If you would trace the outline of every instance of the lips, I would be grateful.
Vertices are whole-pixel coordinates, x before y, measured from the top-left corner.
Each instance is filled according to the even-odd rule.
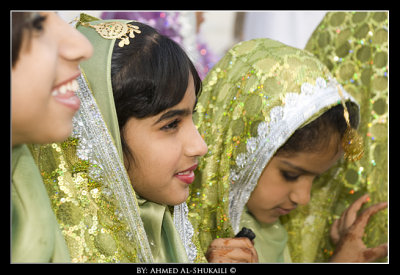
[[[74,77],[61,83],[54,88],[51,93],[55,100],[60,103],[67,107],[71,108],[72,110],[76,111],[78,110],[80,106],[80,102],[79,98],[75,95],[75,93],[79,88],[79,86],[76,79],[77,77],[78,76],[74,76]]]
[[[286,215],[290,213],[291,211],[295,209],[296,208],[284,209],[286,208],[277,207],[275,208],[279,215]]]
[[[194,171],[197,167],[198,165],[196,164],[191,167],[183,171],[176,173],[174,176],[183,182],[187,184],[191,184],[194,180],[195,178]]]

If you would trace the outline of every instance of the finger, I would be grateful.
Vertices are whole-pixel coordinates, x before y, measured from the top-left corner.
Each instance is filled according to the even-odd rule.
[[[339,231],[339,219],[336,219],[333,223],[330,231],[330,235],[331,239],[334,244],[338,244],[336,243],[338,242],[340,238]]]
[[[387,256],[388,252],[388,250],[387,243],[386,243],[374,248],[370,248],[364,251],[363,254],[364,257],[367,262],[371,262]]]
[[[386,208],[388,204],[387,202],[383,202],[374,205],[368,208],[363,212],[359,216],[354,224],[355,230],[361,233],[362,236],[364,229],[368,222],[371,216],[382,210]]]
[[[347,214],[345,220],[345,225],[346,229],[350,227],[355,221],[357,217],[357,212],[359,211],[363,204],[369,201],[369,195],[367,194],[365,194],[354,202],[353,203],[349,208],[348,207]]]
[[[210,246],[215,248],[220,247],[242,248],[250,248],[254,247],[253,243],[246,237],[240,237],[238,238],[220,238],[213,240]]]
[[[234,248],[220,247],[218,248],[209,248],[209,249],[206,254],[206,257],[209,262],[218,263],[242,262],[248,263],[253,262],[255,257],[254,256],[253,251],[250,250],[252,249],[246,248]]]

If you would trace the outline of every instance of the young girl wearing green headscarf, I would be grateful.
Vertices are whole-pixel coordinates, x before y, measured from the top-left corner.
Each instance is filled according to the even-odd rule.
[[[209,147],[209,151],[200,163],[189,202],[191,220],[199,235],[203,250],[209,260],[225,262],[257,261],[266,262],[290,262],[291,258],[286,244],[289,237],[279,218],[297,209],[313,213],[312,219],[300,221],[305,224],[320,224],[329,206],[329,194],[338,182],[327,182],[319,186],[322,192],[310,193],[314,179],[324,174],[331,174],[336,171],[328,170],[345,153],[346,158],[359,159],[362,154],[362,143],[352,129],[358,125],[358,104],[331,75],[328,70],[317,58],[306,52],[269,39],[256,39],[240,43],[233,47],[210,72],[204,81],[202,94],[199,99],[196,120],[199,130]],[[341,219],[340,238],[345,241],[347,231],[354,224],[350,231],[360,240],[366,221],[372,213],[384,208],[385,204],[376,205],[354,223],[354,215],[367,198],[362,196],[348,212],[353,219]],[[236,249],[236,240],[231,239],[243,227],[251,228],[256,236],[253,242],[258,255],[254,255],[251,244],[246,248]],[[358,242],[351,252],[355,254],[363,252]],[[336,255],[338,259],[350,250],[346,248]],[[311,208],[307,206],[310,199],[319,202]],[[385,247],[379,247],[380,257],[385,251]],[[347,242],[342,241],[342,248]],[[306,243],[313,239],[305,239]]]
[[[80,73],[78,66],[81,61],[90,57],[92,52],[92,48],[89,42],[78,32],[69,26],[53,12],[42,13],[34,12],[12,12],[12,46],[11,99],[12,178],[11,193],[11,262],[69,262],[70,260],[65,242],[60,232],[38,169],[26,144],[31,143],[45,143],[57,140],[61,141],[70,134],[72,125],[72,117],[79,107],[79,101],[74,94],[76,87],[75,79]]]
[[[188,220],[186,202],[189,186],[193,180],[198,157],[205,154],[207,149],[192,121],[192,115],[200,89],[201,81],[192,63],[182,49],[170,39],[157,33],[153,28],[141,23],[124,20],[101,20],[82,14],[76,28],[87,37],[94,47],[94,57],[81,65],[80,90],[86,104],[74,123],[74,136],[62,144],[54,144],[45,148],[33,148],[43,168],[43,173],[57,217],[61,224],[73,261],[80,262],[189,262],[206,261],[201,253],[197,253],[192,226]],[[52,167],[45,167],[45,163],[53,163]],[[52,161],[45,161],[44,156],[50,157]]]

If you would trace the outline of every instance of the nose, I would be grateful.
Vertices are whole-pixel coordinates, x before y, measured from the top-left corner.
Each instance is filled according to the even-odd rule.
[[[60,37],[59,44],[59,54],[61,58],[69,62],[75,63],[74,66],[78,66],[80,62],[85,60],[91,57],[93,53],[93,46],[86,37],[73,27],[68,25],[69,24],[60,18],[60,23],[59,27],[60,33],[59,32]]]
[[[192,121],[190,129],[187,133],[185,149],[185,155],[191,157],[198,157],[202,156],[206,154],[208,150],[208,148],[206,144],[195,126]]]
[[[294,203],[300,205],[307,205],[310,200],[310,196],[312,184],[313,180],[310,178],[305,178],[295,184],[294,185],[289,195],[289,199]]]

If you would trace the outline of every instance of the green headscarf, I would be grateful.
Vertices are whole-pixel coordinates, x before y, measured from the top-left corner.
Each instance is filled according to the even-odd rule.
[[[275,153],[297,129],[307,124],[341,102],[338,87],[343,89],[331,75],[326,67],[317,59],[307,52],[287,46],[279,42],[268,39],[256,39],[236,44],[209,73],[203,84],[203,90],[198,103],[196,121],[200,133],[208,144],[209,152],[200,162],[197,176],[192,189],[189,203],[191,220],[199,235],[204,252],[212,240],[221,237],[231,237],[250,222],[259,225],[250,227],[256,233],[255,246],[261,262],[290,261],[285,249],[287,237],[285,230],[279,222],[271,226],[261,224],[254,219],[250,221],[245,208],[246,203],[255,187],[263,170]],[[355,100],[345,91],[344,98],[356,104]],[[261,240],[271,241],[270,245],[261,242]]]
[[[171,214],[167,205],[162,205],[144,199],[137,196],[137,200],[140,208],[140,214],[148,239],[152,253],[155,262],[177,262],[202,261],[201,253],[198,256],[192,248],[192,239],[193,233],[187,232],[185,224],[187,218],[187,213],[180,213],[185,211],[186,203],[174,207],[174,218]],[[81,67],[92,89],[95,98],[99,105],[100,110],[104,117],[106,123],[109,127],[122,159],[122,149],[120,141],[120,133],[115,108],[112,90],[111,77],[111,60],[115,39],[111,40],[103,39],[95,29],[85,26],[81,26],[77,28],[93,43],[95,49],[94,56],[89,60],[82,63]],[[116,22],[127,23],[132,21],[122,20],[98,20],[92,21],[96,18],[89,18],[90,24],[93,25],[109,22]],[[81,21],[85,20],[85,16],[81,17]],[[102,68],[107,71],[101,72]]]
[[[366,206],[388,200],[388,107],[388,12],[329,12],[317,27],[306,45],[306,49],[320,59],[330,70],[332,74],[356,99],[360,104],[361,119],[358,131],[364,139],[365,147],[364,157],[360,161],[352,163],[340,163],[336,166],[335,173],[325,175],[319,181],[329,182],[332,187],[328,196],[323,194],[320,187],[316,186],[312,192],[320,194],[319,200],[313,200],[309,203],[317,209],[323,199],[330,201],[330,206],[322,217],[330,222],[316,226],[311,212],[291,213],[288,218],[286,225],[292,236],[289,240],[289,246],[292,253],[292,259],[297,262],[312,261],[325,261],[329,259],[334,249],[329,237],[329,231],[333,220],[340,217],[341,213],[357,198],[366,193],[370,195],[370,203]],[[388,238],[388,218],[387,211],[381,211],[370,218],[365,230],[364,243],[369,247],[374,247],[386,242]],[[314,244],[312,248],[306,244],[311,238]],[[311,221],[305,225],[304,220]]]

